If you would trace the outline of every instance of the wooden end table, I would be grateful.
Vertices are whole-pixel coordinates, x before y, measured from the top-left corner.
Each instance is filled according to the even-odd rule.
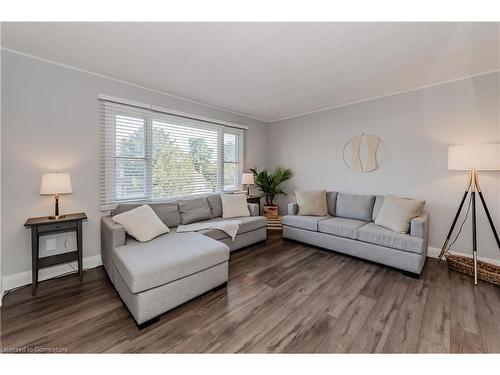
[[[35,296],[38,282],[38,273],[39,269],[53,266],[58,264],[71,262],[76,260],[78,264],[78,273],[81,282],[83,280],[82,263],[82,221],[88,219],[85,213],[66,214],[63,218],[55,219],[51,219],[47,216],[43,217],[29,218],[23,226],[31,228],[32,260],[32,295]],[[65,252],[65,253],[39,258],[39,240],[40,236],[50,235],[68,232],[72,232],[76,232],[77,242],[77,247],[76,251]]]

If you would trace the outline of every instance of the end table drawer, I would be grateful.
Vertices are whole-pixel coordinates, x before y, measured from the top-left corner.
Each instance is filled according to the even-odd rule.
[[[70,221],[68,222],[61,222],[52,224],[48,224],[40,225],[38,228],[38,232],[41,233],[57,231],[71,230],[77,228],[77,223],[74,221]]]

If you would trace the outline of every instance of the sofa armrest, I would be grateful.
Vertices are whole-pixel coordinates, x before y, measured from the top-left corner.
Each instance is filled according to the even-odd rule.
[[[412,219],[410,225],[410,235],[414,237],[418,237],[424,239],[425,242],[427,242],[429,229],[429,216],[428,212],[422,212],[420,215]]]
[[[247,203],[250,214],[250,216],[260,216],[259,207],[259,205],[255,203]]]
[[[297,215],[298,209],[298,204],[296,203],[289,203],[288,206],[288,215]]]
[[[101,218],[101,243],[103,251],[125,245],[126,241],[126,233],[124,227],[119,224],[115,223],[110,216],[106,216]]]

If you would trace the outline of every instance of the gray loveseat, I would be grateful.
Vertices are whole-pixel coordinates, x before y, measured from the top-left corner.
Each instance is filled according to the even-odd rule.
[[[409,234],[401,234],[377,225],[374,222],[384,201],[384,196],[362,195],[357,195],[333,192],[327,192],[327,203],[329,216],[305,216],[297,215],[298,207],[296,203],[290,203],[288,207],[288,215],[283,217],[283,237],[289,239],[305,243],[372,261],[400,269],[416,276],[420,274],[426,259],[428,244],[429,216],[426,211],[411,221]]]
[[[219,193],[207,196],[150,205],[157,215],[170,229],[170,233],[162,235],[148,242],[142,243],[127,235],[123,227],[113,221],[111,217],[139,206],[138,204],[120,204],[108,216],[101,218],[101,246],[102,262],[111,281],[136,321],[140,328],[156,320],[159,315],[191,299],[217,287],[225,285],[228,279],[228,261],[230,252],[266,239],[267,232],[266,228],[267,220],[259,215],[258,204],[248,204],[251,216],[238,218],[242,222],[234,241],[225,233],[219,230],[205,230],[198,232],[176,233],[176,227],[181,224],[205,221],[232,220],[222,218],[222,203]]]

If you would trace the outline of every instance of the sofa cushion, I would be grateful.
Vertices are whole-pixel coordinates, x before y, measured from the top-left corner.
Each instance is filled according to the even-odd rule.
[[[248,207],[247,199],[246,195],[242,194],[221,194],[222,208],[223,213],[222,218],[231,218],[251,216]]]
[[[419,216],[421,213],[425,204],[425,201],[410,199],[399,197],[393,195],[387,194],[384,200],[384,202],[375,222],[376,224],[400,233],[405,234],[409,232],[410,228],[410,223],[413,218]]]
[[[358,240],[361,241],[391,248],[419,254],[421,254],[423,249],[423,239],[405,234],[401,234],[377,225],[373,223],[369,223],[359,229],[358,230]]]
[[[262,216],[251,216],[249,217],[243,217],[227,219],[219,218],[214,218],[206,221],[214,222],[215,221],[236,220],[240,220],[241,224],[238,230],[237,235],[267,227],[267,219]],[[208,229],[197,232],[212,238],[218,240],[229,238],[228,234],[220,230],[214,229]]]
[[[385,197],[381,195],[377,195],[375,196],[374,209],[373,207],[372,221],[375,221],[381,208],[383,204],[384,200]]]
[[[212,218],[211,210],[208,201],[206,197],[201,197],[199,198],[195,198],[184,200],[179,200],[178,203],[181,220],[182,224],[187,224],[204,220]]]
[[[336,216],[336,208],[337,192],[327,192],[326,195],[327,204],[328,214],[332,216]]]
[[[110,216],[115,216],[120,214],[131,210],[141,206],[143,204],[129,203],[120,203],[112,210],[111,211]]]
[[[311,216],[324,216],[328,214],[326,195],[326,190],[321,190],[319,191],[295,191],[295,194],[298,206],[298,215]]]
[[[181,222],[181,217],[179,212],[178,205],[176,201],[160,203],[149,204],[158,216],[166,225],[170,227],[174,227],[178,226]]]
[[[282,224],[302,229],[314,231],[318,231],[318,222],[329,218],[329,216],[313,216],[291,215],[287,215],[282,217]]]
[[[197,233],[180,233],[172,232],[145,243],[141,243],[132,239],[128,240],[127,244],[113,249],[113,255],[117,269],[131,291],[136,293],[160,286],[204,270],[227,261],[229,257],[229,247],[222,243]]]
[[[207,196],[207,198],[211,211],[211,215],[213,218],[217,217],[221,217],[223,212],[222,209],[222,203],[221,199],[220,194],[211,194]]]
[[[360,195],[341,193],[337,193],[336,210],[336,216],[346,218],[365,221],[368,222],[372,220],[373,209],[375,197],[371,195]]]
[[[367,224],[367,222],[358,220],[336,217],[328,219],[318,222],[318,231],[320,232],[353,239],[357,239],[358,235],[357,229],[362,227]]]
[[[169,232],[169,228],[163,223],[149,205],[143,205],[129,211],[113,216],[112,219],[115,223],[119,224],[124,227],[127,233],[136,239],[141,242],[147,242],[158,236]]]
[[[178,209],[178,205],[176,201],[171,201],[173,202],[157,203],[149,204],[149,205],[157,215],[163,223],[169,227],[176,227],[181,223],[181,219],[180,214]],[[111,217],[131,210],[141,206],[141,204],[129,203],[119,204],[111,213]]]

